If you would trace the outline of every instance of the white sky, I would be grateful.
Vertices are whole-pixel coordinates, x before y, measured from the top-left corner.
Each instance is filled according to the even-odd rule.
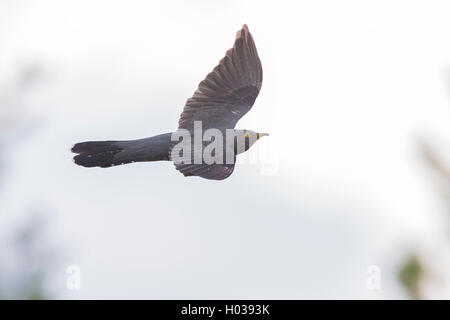
[[[22,97],[26,118],[44,120],[34,133],[19,143],[8,156],[10,165],[3,196],[2,221],[13,220],[6,212],[18,214],[36,203],[52,210],[60,244],[73,248],[68,255],[69,263],[82,266],[82,290],[66,292],[64,270],[55,277],[61,280],[60,296],[76,298],[405,298],[396,281],[397,266],[412,246],[428,252],[440,241],[443,222],[437,195],[417,152],[419,137],[450,139],[449,72],[450,64],[449,3],[445,1],[91,1],[4,1],[0,2],[0,83],[6,93],[18,67],[37,61],[43,64],[47,79]],[[259,165],[240,165],[228,180],[219,183],[181,176],[170,163],[142,163],[108,169],[86,169],[73,165],[68,151],[73,143],[85,140],[140,138],[174,130],[185,100],[231,46],[236,32],[246,22],[254,37],[264,69],[264,85],[253,109],[238,123],[238,127],[271,133],[250,150],[278,170],[263,175]],[[366,289],[366,268],[374,263],[382,268],[383,290],[371,291]],[[436,297],[449,296],[445,291],[431,293]]]

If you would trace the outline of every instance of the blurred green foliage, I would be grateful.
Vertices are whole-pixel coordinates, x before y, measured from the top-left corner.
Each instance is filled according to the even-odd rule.
[[[53,269],[57,257],[57,253],[48,237],[48,231],[49,222],[46,215],[39,212],[31,212],[26,219],[20,222],[15,228],[11,228],[6,234],[1,234],[0,245],[0,299],[30,299],[37,300],[50,298],[48,287],[48,280]],[[22,122],[26,105],[21,99],[32,85],[40,81],[41,75],[41,69],[39,65],[33,64],[18,70],[16,75],[6,82],[13,85],[0,88],[0,144],[2,148],[11,138],[11,134],[23,127]],[[8,170],[4,170],[6,154],[2,152],[6,147],[0,149],[0,187],[4,189],[8,188],[7,181],[2,174]],[[8,146],[8,155],[12,152],[13,148]]]
[[[421,288],[421,284],[423,277],[424,273],[424,269],[422,264],[420,260],[417,255],[413,254],[407,258],[405,262],[400,269],[398,276],[399,280],[406,289],[411,299],[422,299]]]
[[[13,229],[7,237],[2,238],[2,243],[0,254],[0,299],[30,299],[34,300],[49,299],[51,296],[47,285],[51,274],[54,268],[54,264],[57,260],[57,254],[47,237],[48,233],[48,220],[40,213],[33,213],[26,220],[20,223],[18,227]]]

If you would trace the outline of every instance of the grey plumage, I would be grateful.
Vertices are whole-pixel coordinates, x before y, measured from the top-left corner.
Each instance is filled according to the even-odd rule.
[[[147,138],[125,141],[93,141],[78,143],[74,145],[71,151],[79,154],[74,157],[74,162],[79,165],[87,167],[108,167],[135,162],[169,160],[168,149],[171,143],[171,132]]]
[[[263,75],[261,63],[259,59],[254,41],[246,24],[242,29],[237,32],[236,39],[233,47],[227,51],[225,56],[214,69],[204,80],[200,82],[198,88],[192,97],[188,99],[179,120],[179,128],[191,129],[194,120],[198,121],[201,120],[204,129],[213,128],[223,129],[230,128],[234,128],[238,120],[249,111],[258,95],[261,88]]]
[[[179,120],[179,130],[184,129],[194,133],[194,121],[201,121],[203,130],[212,129],[218,129],[225,136],[226,129],[234,129],[237,121],[251,109],[260,91],[263,77],[262,67],[253,38],[248,29],[247,25],[243,25],[242,29],[238,31],[233,47],[227,51],[225,56],[200,84],[192,97],[188,99]],[[142,139],[126,141],[96,141],[77,143],[71,151],[78,154],[73,158],[76,164],[87,167],[107,167],[139,161],[149,161],[172,160],[170,153],[175,143],[171,138],[172,132],[160,135]],[[234,169],[234,163],[217,163],[209,164],[204,162],[196,164],[187,164],[175,162],[175,168],[186,176],[199,176],[207,179],[222,180],[231,175]],[[245,135],[246,142],[249,148],[253,142],[248,144],[251,135],[257,140],[263,135],[249,130],[234,130],[237,134]],[[234,152],[234,158],[237,153],[234,146],[224,144],[224,152]]]

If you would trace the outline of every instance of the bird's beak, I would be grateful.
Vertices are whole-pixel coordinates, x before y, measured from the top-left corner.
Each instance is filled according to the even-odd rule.
[[[259,133],[258,135],[258,139],[264,136],[268,136],[270,134],[266,133]]]

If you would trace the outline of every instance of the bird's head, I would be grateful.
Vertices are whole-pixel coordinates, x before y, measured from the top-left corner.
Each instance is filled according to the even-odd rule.
[[[236,134],[235,143],[235,150],[236,154],[238,154],[248,150],[257,140],[264,136],[268,136],[268,134],[266,133],[260,133],[250,130],[235,130],[235,136]]]
[[[260,133],[250,130],[243,130],[244,132],[244,136],[246,140],[255,140],[255,141],[264,136],[268,136],[268,134],[266,133]]]

